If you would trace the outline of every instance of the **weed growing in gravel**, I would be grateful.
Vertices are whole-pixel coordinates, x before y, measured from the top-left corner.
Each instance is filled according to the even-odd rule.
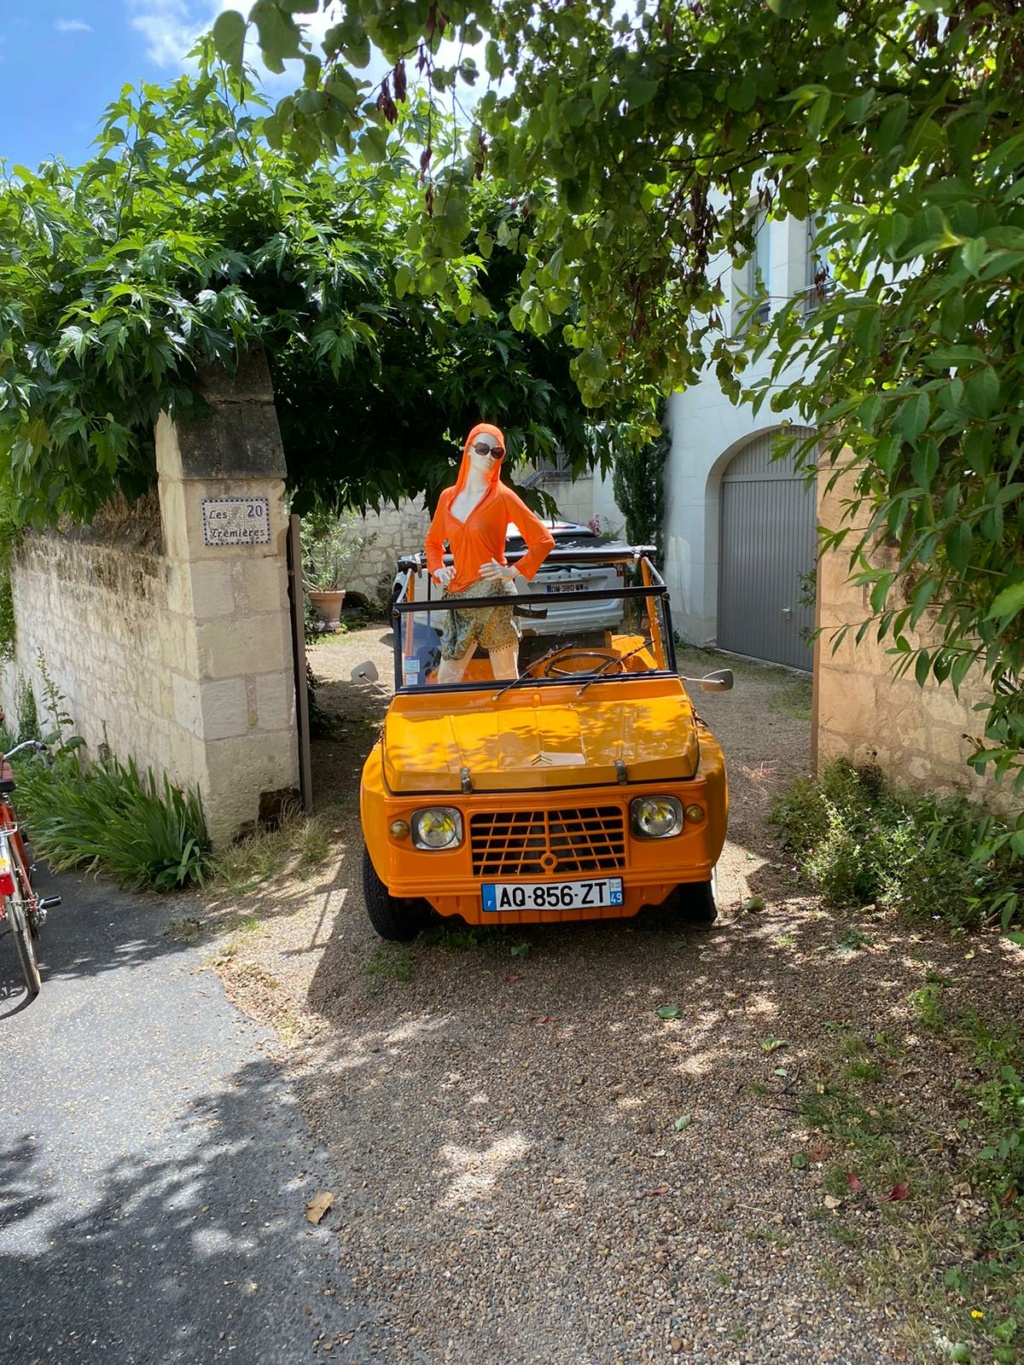
[[[406,950],[390,945],[381,945],[376,950],[372,959],[366,964],[365,971],[368,985],[372,991],[378,988],[383,979],[389,979],[401,982],[409,982],[413,975],[413,964],[411,954]]]
[[[946,1021],[945,1013],[941,1003],[941,984],[934,982],[926,982],[926,984],[910,995],[909,1002],[915,1013],[918,1027],[925,1031],[936,1032],[942,1029]]]
[[[827,1135],[836,1147],[834,1160],[821,1179],[832,1233],[840,1242],[858,1246],[872,1224],[856,1225],[847,1216],[854,1210],[886,1219],[879,1231],[887,1238],[862,1260],[869,1294],[891,1300],[894,1288],[917,1335],[944,1359],[1010,1364],[1024,1358],[1024,1220],[1019,1204],[1024,1191],[1024,1041],[1016,1027],[991,1022],[970,1011],[952,1020],[942,1002],[943,982],[931,980],[913,998],[919,1027],[924,1024],[951,1049],[948,1084],[963,1112],[957,1140],[933,1131],[936,1107],[888,1101],[882,1085],[889,1069],[905,1066],[905,1055],[892,1038],[845,1032],[819,1064],[817,1081],[803,1098],[803,1114],[810,1128]]]
[[[435,947],[450,951],[469,951],[482,945],[495,931],[489,926],[455,925],[446,921],[427,927],[421,934],[418,941],[422,947]]]
[[[1005,928],[1024,915],[1024,856],[1014,850],[1012,830],[1004,823],[963,799],[914,794],[891,785],[876,766],[856,767],[842,758],[827,765],[819,780],[803,778],[791,784],[774,805],[768,819],[785,848],[833,906],[879,905],[895,908],[910,920],[940,920],[955,930],[998,919]]]

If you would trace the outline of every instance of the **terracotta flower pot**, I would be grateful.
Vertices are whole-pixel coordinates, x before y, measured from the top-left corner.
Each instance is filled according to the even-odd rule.
[[[318,618],[330,629],[335,629],[340,623],[340,614],[345,595],[344,590],[310,590],[308,594],[311,605]]]

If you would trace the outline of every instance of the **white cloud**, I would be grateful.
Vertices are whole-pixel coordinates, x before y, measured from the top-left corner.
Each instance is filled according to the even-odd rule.
[[[219,13],[233,8],[247,16],[251,8],[251,0],[125,0],[131,26],[145,38],[147,46],[147,55],[156,65],[178,71],[194,69],[194,64],[186,61],[185,57],[201,34],[209,30]],[[282,76],[276,76],[264,69],[253,37],[247,46],[246,57],[269,92],[279,86],[291,90],[297,85],[294,69]],[[296,17],[308,26],[310,37],[316,40],[337,20],[339,12],[337,5],[327,11],[311,15],[301,14]]]
[[[93,32],[92,26],[82,20],[72,19],[57,19],[54,24],[55,31],[62,33],[85,32]]]
[[[228,0],[127,0],[131,27],[143,36],[147,45],[147,55],[156,65],[180,71],[186,67],[185,57],[201,33],[209,28],[217,14],[223,9],[237,7]],[[238,8],[245,8],[245,2],[241,0]]]

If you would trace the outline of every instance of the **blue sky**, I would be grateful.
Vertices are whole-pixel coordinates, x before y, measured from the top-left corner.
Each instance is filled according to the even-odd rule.
[[[8,173],[16,163],[35,169],[41,161],[56,153],[74,166],[85,160],[104,108],[116,98],[124,84],[170,81],[184,69],[183,55],[198,32],[203,31],[222,8],[249,9],[248,0],[99,0],[0,0],[0,158],[6,159]]]
[[[91,155],[90,148],[105,108],[115,100],[124,86],[148,82],[166,84],[187,69],[185,54],[223,9],[248,12],[253,0],[0,0],[0,156],[9,175],[17,164],[33,170],[45,159],[55,155],[76,167]],[[302,67],[289,61],[285,74],[273,77],[262,68],[251,46],[246,58],[262,69],[264,90],[272,101],[301,85]],[[316,15],[300,15],[314,43],[338,17],[335,5]],[[354,74],[378,82],[387,66],[377,57],[366,70]],[[474,48],[458,49],[460,55],[472,54],[482,66],[482,53]],[[442,60],[451,60],[456,49],[441,45]],[[473,102],[464,88],[461,95],[463,105]]]

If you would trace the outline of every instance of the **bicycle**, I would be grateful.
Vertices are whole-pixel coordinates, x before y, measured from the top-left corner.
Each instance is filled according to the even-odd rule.
[[[26,748],[48,753],[46,745],[36,740],[27,740],[0,757],[0,925],[6,924],[12,934],[29,998],[35,998],[41,986],[37,949],[40,929],[45,922],[48,911],[61,903],[61,896],[38,898],[32,886],[31,875],[34,870],[26,843],[19,824],[12,798],[16,783],[9,759]]]

